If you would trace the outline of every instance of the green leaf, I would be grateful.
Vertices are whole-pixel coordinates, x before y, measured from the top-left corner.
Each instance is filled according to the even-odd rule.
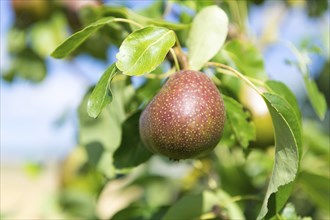
[[[285,42],[285,44],[293,53],[296,57],[297,61],[292,63],[298,67],[298,68],[302,75],[306,89],[308,97],[318,117],[322,120],[324,119],[326,113],[327,107],[327,106],[324,94],[321,93],[317,87],[316,83],[310,78],[309,73],[308,65],[310,61],[308,55],[307,51],[300,52],[293,44],[289,42]]]
[[[189,27],[189,25],[180,23],[175,23],[166,21],[166,20],[141,16],[142,15],[137,14],[130,10],[127,10],[127,18],[132,20],[137,21],[145,26],[152,25],[159,26],[171,29],[172,30],[181,30],[185,29]]]
[[[278,81],[268,80],[270,81],[266,81],[266,84],[271,91],[268,92],[270,92],[279,95],[287,101],[287,103],[291,105],[291,106],[294,110],[294,112],[298,118],[301,118],[301,114],[297,100],[295,96],[292,92],[284,83]],[[299,121],[300,123],[300,120]]]
[[[158,175],[154,175],[148,174],[150,175],[144,175],[140,176],[137,180],[132,183],[132,185],[137,186],[144,188],[144,196],[145,200],[149,207],[157,208],[172,205],[173,201],[173,194],[175,193],[179,193],[180,185],[180,181],[179,183],[176,179],[172,179],[167,177],[162,177]]]
[[[87,144],[86,144],[85,148],[87,153],[88,158],[88,162],[93,165],[96,166],[97,166],[101,158],[104,151],[103,145],[99,142],[95,141],[96,142],[91,142]]]
[[[139,30],[134,32],[127,37],[119,48],[119,52],[116,56],[117,60],[116,66],[123,72],[123,74],[132,76],[135,75],[140,75],[154,70],[164,60],[166,55],[170,49],[175,43],[176,39],[173,31],[166,28],[160,27],[151,26]]]
[[[221,190],[214,191],[205,191],[199,194],[192,195],[188,195],[183,197],[172,206],[167,212],[163,218],[163,220],[182,219],[217,219],[222,216],[226,219],[238,219],[245,220],[244,216],[239,207],[227,193]]]
[[[11,72],[8,73],[13,75],[9,77],[17,76],[35,82],[39,82],[45,78],[47,72],[47,68],[44,59],[43,59],[32,50],[33,49],[26,48],[15,57],[13,58],[10,71]]]
[[[106,17],[101,19],[100,19],[89,25],[82,30],[75,33],[68,38],[59,46],[52,52],[51,56],[55,58],[63,58],[69,54],[74,50],[87,39],[90,35],[94,33],[100,28],[109,23],[113,22],[113,18],[111,17]]]
[[[139,127],[139,120],[141,112],[142,111],[138,111],[131,116],[123,123],[122,130],[123,130],[122,134],[121,143],[119,147],[114,154],[114,165],[118,168],[122,169],[123,168],[129,168],[137,166],[147,161],[153,154],[144,147],[140,138]]]
[[[310,79],[307,75],[304,75],[303,77],[305,85],[307,92],[308,97],[318,117],[322,120],[324,119],[326,113],[327,107],[327,105],[325,97],[319,90],[314,80]]]
[[[250,141],[254,141],[256,137],[256,132],[255,127],[253,123],[248,121],[249,117],[249,116],[248,112],[245,112],[242,105],[233,99],[227,96],[222,95],[225,105],[227,118],[227,122],[230,126],[238,142],[242,147],[247,148],[248,146]]]
[[[306,193],[310,198],[310,199],[325,211],[329,214],[330,214],[329,208],[330,206],[330,202],[329,198],[330,194],[330,190],[329,185],[330,179],[329,175],[326,176],[304,171],[300,173],[299,178],[299,184],[302,188],[305,194]]]
[[[306,120],[305,118],[303,125],[303,130],[304,144],[306,144],[309,148],[309,152],[313,152],[314,153],[323,155],[327,155],[329,159],[328,159],[330,162],[330,137],[328,133],[322,127],[318,121],[310,120]],[[303,165],[307,165],[309,169],[314,169],[314,167],[304,163]]]
[[[95,208],[96,210],[94,199],[94,195],[89,194],[81,191],[82,190],[71,189],[67,189],[61,191],[58,196],[58,202],[60,203],[61,207],[66,207],[65,212],[66,210],[67,216],[69,213],[69,216],[74,216],[81,219],[96,219]]]
[[[297,136],[301,137],[301,126],[302,128],[301,119],[301,112],[296,98],[292,92],[284,83],[276,81],[268,80],[270,81],[266,81],[266,85],[267,85],[269,89],[271,89],[270,93],[278,95],[283,99],[287,101],[285,102],[291,107],[292,111],[295,115],[295,117],[297,121],[299,124],[299,132],[300,132],[299,136],[297,131]],[[302,146],[302,142],[300,137],[296,139],[298,147],[299,146]],[[299,156],[301,156],[301,148],[297,148],[299,149]]]
[[[112,164],[113,160],[112,157],[114,152],[119,146],[121,142],[122,129],[121,128],[122,124],[126,117],[124,107],[124,99],[123,97],[127,88],[125,81],[120,79],[122,77],[126,77],[123,75],[119,75],[114,78],[112,85],[113,99],[111,103],[100,114],[97,119],[94,119],[89,116],[86,111],[89,94],[88,92],[82,101],[78,111],[79,121],[79,144],[83,146],[88,146],[87,148],[92,155],[87,156],[94,161],[91,162],[97,165],[98,169],[109,178],[115,176],[115,169]],[[92,151],[93,146],[95,151],[102,151],[102,155]]]
[[[226,61],[229,65],[233,66],[239,70],[239,71],[245,75],[259,79],[264,80],[268,78],[265,70],[263,58],[261,52],[257,49],[255,45],[249,42],[237,40],[232,40],[226,44],[219,55],[222,59]]]
[[[285,207],[282,212],[281,217],[280,219],[287,220],[312,220],[312,218],[308,217],[302,217],[298,215],[297,215],[294,205],[292,203],[288,203]]]
[[[13,27],[8,31],[6,39],[7,43],[7,45],[6,46],[9,53],[12,54],[18,53],[26,48],[26,44],[27,34],[23,29],[15,28],[17,27]]]
[[[198,70],[202,68],[211,58],[215,56],[220,49],[224,43],[228,32],[228,18],[225,12],[217,6],[209,6],[201,10],[195,17],[192,24],[187,41],[187,45],[189,53],[189,61],[190,69],[194,70]]]
[[[118,17],[118,16],[127,18],[128,19],[135,21],[140,24],[144,26],[152,25],[159,26],[171,29],[172,30],[181,30],[186,29],[190,26],[186,24],[169,22],[162,19],[152,18],[150,18],[150,13],[148,13],[148,17],[138,14],[131,10],[125,7],[105,7],[103,8],[102,9],[102,13],[108,15]],[[134,31],[135,27],[131,26]],[[153,9],[153,13],[155,13]]]
[[[141,86],[137,89],[136,94],[137,97],[142,103],[147,104],[155,95],[157,91],[159,91],[162,85],[162,81],[160,79],[156,78],[157,79],[149,79]]]
[[[67,21],[65,15],[61,13],[55,13],[49,20],[37,22],[33,26],[31,30],[31,40],[30,38],[32,48],[42,57],[48,57],[51,52],[63,41],[64,41],[67,36]]]
[[[206,191],[201,194],[192,195],[188,195],[183,197],[172,206],[168,211],[163,218],[163,220],[184,219],[199,219],[203,214],[211,212],[213,206],[219,204],[219,202],[217,198],[213,193],[209,191]]]
[[[121,120],[123,120],[123,106],[117,105],[117,102],[112,102],[108,108],[107,106],[107,111],[103,111],[96,120],[91,118],[86,114],[86,110],[87,100],[83,100],[82,104],[79,109],[80,117],[80,131],[79,140],[80,144],[85,145],[89,144],[93,142],[98,142],[103,145],[106,150],[113,151],[118,147],[120,143],[121,131]]]
[[[135,220],[140,219],[145,219],[143,218],[144,216],[146,211],[144,208],[133,203],[133,205],[131,205],[119,211],[114,215],[110,218],[113,220],[118,220],[131,219]]]
[[[140,16],[145,16],[151,19],[161,19],[163,18],[164,8],[166,3],[162,1],[155,1],[153,2],[147,6],[140,9],[136,11]],[[131,12],[133,12],[132,10]]]
[[[264,93],[263,95],[271,115],[275,131],[275,161],[272,174],[264,200],[262,207],[258,216],[258,219],[262,219],[266,216],[270,218],[280,211],[283,207],[289,196],[292,189],[293,183],[296,178],[298,172],[300,160],[299,153],[301,150],[301,131],[300,118],[297,117],[293,108],[284,98],[279,95],[268,93]]]
[[[216,195],[221,203],[220,204],[227,210],[228,214],[228,219],[237,219],[244,220],[245,218],[240,207],[236,204],[231,196],[224,191],[220,189],[218,189],[216,193]]]
[[[114,62],[107,70],[106,70],[95,87],[88,100],[87,107],[87,111],[90,117],[96,118],[101,112],[104,107],[112,101],[112,95],[110,85],[112,78],[117,74],[118,70]]]

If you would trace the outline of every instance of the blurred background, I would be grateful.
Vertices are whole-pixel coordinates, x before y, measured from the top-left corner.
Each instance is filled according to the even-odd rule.
[[[118,50],[118,38],[114,37],[109,40],[99,35],[90,39],[79,48],[71,58],[64,60],[55,60],[48,55],[67,37],[93,21],[93,10],[104,5],[111,7],[125,6],[138,13],[152,16],[154,4],[172,5],[165,17],[169,21],[178,22],[182,13],[194,15],[194,4],[184,4],[180,1],[146,1],[58,0],[54,1],[30,0],[4,0],[0,3],[1,73],[1,112],[0,128],[1,136],[1,172],[0,215],[12,219],[65,218],[65,211],[59,202],[58,193],[66,177],[72,168],[62,169],[68,162],[68,157],[75,157],[79,161],[87,160],[83,152],[72,154],[78,144],[78,123],[77,108],[88,89],[95,84],[108,65],[115,61],[115,55]],[[245,26],[249,35],[261,51],[264,58],[266,72],[270,78],[281,81],[288,85],[296,95],[304,117],[311,129],[319,128],[325,138],[321,144],[323,149],[329,148],[329,110],[323,122],[318,119],[307,100],[304,84],[296,66],[290,64],[297,59],[285,42],[290,42],[303,51],[309,63],[310,74],[316,81],[320,90],[326,97],[329,109],[329,52],[330,14],[327,1],[291,0],[279,1],[256,0],[247,2],[248,12]],[[139,78],[134,78],[133,85],[138,86],[140,82]],[[308,131],[311,139],[314,135]]]

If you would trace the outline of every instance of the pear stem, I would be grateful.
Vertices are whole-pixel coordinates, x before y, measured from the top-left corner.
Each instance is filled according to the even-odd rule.
[[[178,72],[179,70],[180,72],[180,68],[177,57],[174,50],[172,49],[174,48],[170,48],[170,52],[174,60],[175,66]]]
[[[173,66],[170,70],[164,73],[160,74],[146,74],[145,77],[151,79],[163,79],[168,77],[174,73],[175,73],[175,69]]]
[[[187,70],[189,69],[189,65],[186,54],[183,51],[178,37],[175,32],[176,41],[176,45],[177,45],[176,49],[178,50],[181,66],[182,64],[182,68],[183,70]]]

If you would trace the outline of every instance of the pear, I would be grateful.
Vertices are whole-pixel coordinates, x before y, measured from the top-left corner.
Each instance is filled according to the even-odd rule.
[[[239,99],[246,109],[250,112],[252,121],[254,123],[256,130],[256,140],[250,144],[253,147],[260,148],[260,149],[264,148],[264,149],[270,146],[274,146],[275,137],[274,136],[274,130],[271,116],[267,107],[266,103],[260,95],[250,87],[246,85],[242,85],[239,95]]]
[[[154,97],[141,114],[139,124],[139,128],[141,139],[146,148],[154,153],[163,155],[175,160],[200,157],[205,155],[213,150],[220,140],[224,128],[226,117],[224,104],[220,92],[209,78],[204,73],[190,70],[182,70],[171,75],[158,94]]]

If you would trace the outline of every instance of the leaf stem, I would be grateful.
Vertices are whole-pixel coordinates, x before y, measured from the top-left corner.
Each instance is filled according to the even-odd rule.
[[[173,48],[170,48],[170,52],[174,60],[175,66],[178,72],[179,70],[180,72],[180,67],[178,61],[175,51],[174,52]]]
[[[281,220],[285,220],[284,219],[281,215],[277,213],[276,215],[277,219]]]
[[[244,76],[248,79],[256,84],[261,85],[259,86],[267,87],[264,82],[265,81],[259,80],[248,76]],[[217,71],[219,71],[221,73],[232,76],[236,76],[233,72],[222,68],[220,68],[218,66]]]
[[[168,71],[164,73],[160,74],[146,74],[145,77],[151,79],[163,79],[168,77],[174,73],[175,72],[175,68],[174,67],[172,68]]]
[[[132,20],[123,18],[114,18],[113,21],[116,22],[120,22],[132,24],[140,28],[143,28],[144,26]]]
[[[249,86],[250,86],[257,92],[261,95],[262,95],[262,93],[248,78],[238,71],[231,67],[224,64],[213,62],[208,62],[207,65],[209,66],[213,66],[217,67],[221,69],[224,69],[223,73],[228,74],[228,71],[232,73],[231,75],[234,75],[239,78],[246,82]]]
[[[252,200],[261,202],[263,200],[259,197],[254,195],[251,195],[241,196],[240,195],[238,196],[231,197],[230,202],[236,202],[244,200]]]
[[[212,77],[213,82],[218,86],[222,85],[221,84],[221,82],[219,78],[214,75]]]
[[[205,213],[199,216],[199,219],[203,220],[208,219],[213,219],[217,217],[214,212],[208,212],[206,213]]]

